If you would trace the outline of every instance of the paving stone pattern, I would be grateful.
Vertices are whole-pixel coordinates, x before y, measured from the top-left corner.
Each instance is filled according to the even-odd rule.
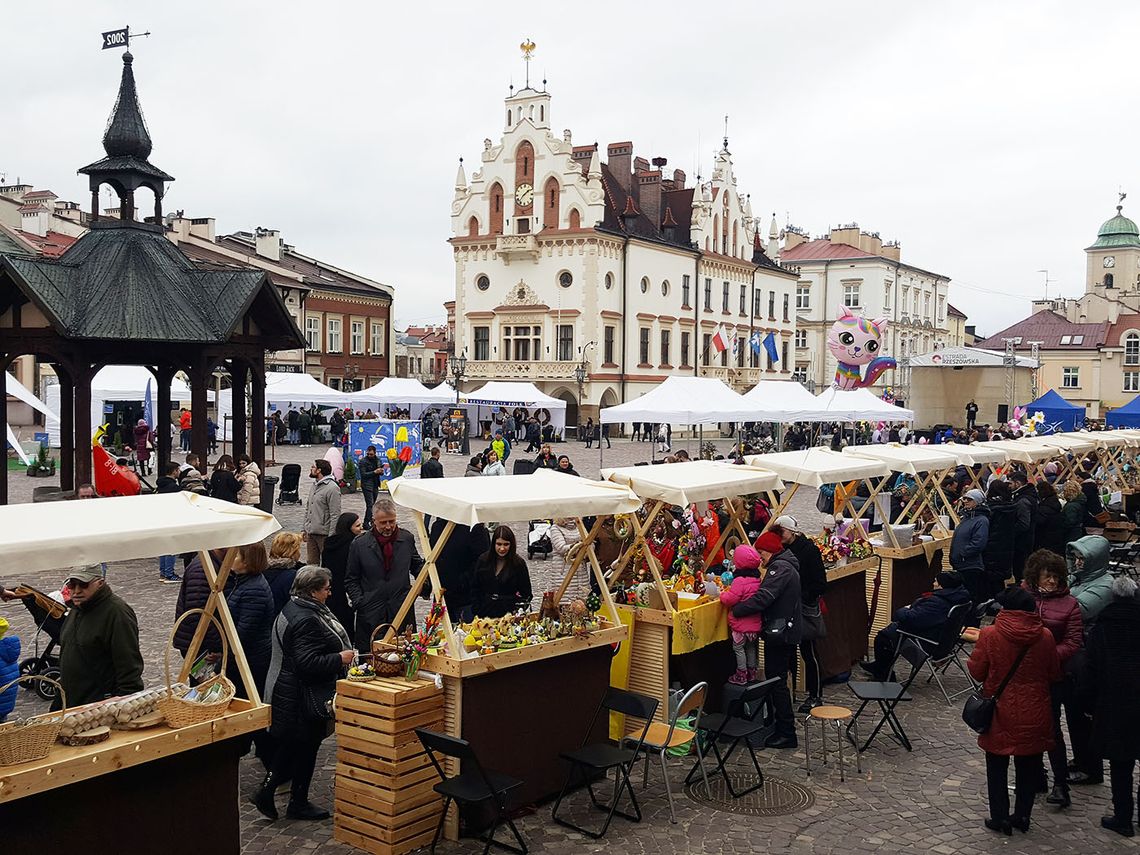
[[[810,788],[815,802],[803,811],[783,816],[758,817],[713,810],[685,797],[681,783],[688,764],[673,759],[671,773],[678,823],[671,824],[659,766],[651,763],[648,789],[640,789],[641,769],[634,776],[645,819],[636,825],[615,819],[605,840],[592,841],[550,822],[550,805],[542,805],[518,823],[533,853],[620,851],[631,853],[810,853],[822,855],[871,852],[958,853],[1055,853],[1137,851],[1137,844],[1099,828],[1099,818],[1111,810],[1108,785],[1073,788],[1073,807],[1061,814],[1039,799],[1029,834],[1003,838],[981,827],[986,811],[984,756],[960,718],[959,704],[947,706],[936,686],[918,683],[914,701],[901,707],[901,718],[915,748],[909,753],[882,735],[863,757],[863,773],[858,775],[848,755],[847,782],[841,784],[833,755],[827,768],[820,765],[819,729],[812,729],[813,776],[804,773],[803,739],[797,751],[764,751],[759,754],[765,772]],[[156,559],[116,563],[108,571],[111,584],[138,612],[147,685],[163,684],[163,662],[178,586],[159,583]],[[242,851],[248,855],[294,852],[345,855],[359,851],[332,840],[332,823],[268,822],[242,801]],[[331,807],[335,738],[323,744],[311,793],[315,802]],[[621,439],[605,452],[605,466],[626,465],[651,458],[651,444]],[[597,478],[599,453],[577,442],[556,446],[556,453],[569,453],[579,473]],[[20,604],[0,603],[0,615],[7,618],[29,652],[34,631],[28,614]],[[536,592],[555,586],[560,562],[536,560],[530,566]],[[324,454],[326,447],[276,449],[277,463],[305,463]],[[808,526],[818,522],[812,490],[799,490],[792,511]],[[251,793],[263,772],[252,756],[241,762],[241,791]],[[11,478],[13,502],[30,501],[32,487],[44,485],[44,479]],[[274,510],[285,529],[300,530],[303,506],[277,506]],[[854,699],[844,686],[829,686],[825,692],[830,702],[854,706]],[[27,714],[45,708],[30,692],[21,692],[16,714]],[[461,477],[467,459],[444,454],[447,477]],[[587,824],[593,821],[583,795],[574,798],[572,816]],[[444,853],[472,852],[482,848],[469,840],[438,847]],[[9,587],[24,578],[16,567],[0,568],[0,582]],[[49,589],[56,580],[46,573],[26,577],[35,586]],[[363,510],[363,498],[344,496],[344,510]],[[747,754],[733,763],[735,773],[747,776]],[[521,543],[525,543],[526,524],[515,527]],[[312,482],[302,479],[302,498],[306,497]],[[287,796],[277,798],[283,815]],[[410,516],[401,511],[401,524],[410,523]],[[509,715],[526,713],[525,706]]]

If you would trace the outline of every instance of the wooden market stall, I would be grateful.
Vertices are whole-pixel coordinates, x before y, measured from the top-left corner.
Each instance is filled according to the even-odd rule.
[[[892,621],[895,610],[911,603],[920,595],[932,589],[934,578],[942,568],[944,551],[949,549],[951,538],[948,520],[937,512],[936,498],[945,507],[952,505],[941,486],[943,477],[958,467],[958,457],[937,447],[893,444],[876,444],[844,448],[844,454],[880,461],[894,472],[913,478],[916,488],[913,495],[904,497],[899,509],[884,525],[882,535],[872,541],[875,553],[881,560],[878,572],[879,590],[872,590],[869,605],[872,619],[868,639],[871,644],[875,634]],[[926,533],[917,533],[915,521],[931,521]],[[891,497],[884,497],[888,507]]]
[[[1093,454],[1098,464],[1102,462],[1096,451],[1096,444],[1088,438],[1066,434],[1049,434],[1049,435],[1025,437],[1015,441],[1038,447],[1054,449],[1052,461],[1058,465],[1057,482],[1062,483],[1072,478],[1080,478],[1079,474],[1084,468],[1084,461],[1088,455]]]
[[[960,465],[965,467],[969,481],[963,486],[962,491],[976,488],[984,491],[987,477],[1008,461],[1007,454],[1000,449],[989,447],[990,443],[965,444],[947,443],[929,447],[955,457]],[[956,525],[958,520],[956,508],[952,517]]]
[[[781,501],[772,511],[772,520],[788,510],[800,487],[816,490],[827,485],[836,485],[838,510],[851,524],[848,531],[862,544],[857,548],[861,557],[827,560],[829,551],[824,549],[828,583],[825,595],[827,636],[816,643],[822,677],[826,678],[850,671],[853,664],[866,656],[869,619],[869,604],[881,585],[881,560],[871,548],[861,521],[874,505],[874,499],[890,474],[888,467],[879,461],[854,457],[822,448],[762,455],[747,458],[749,464],[774,471],[790,487],[782,494]],[[869,495],[857,509],[854,485],[867,484]],[[810,536],[814,527],[806,525],[802,514],[798,514],[805,536]]]
[[[784,485],[772,471],[754,466],[700,460],[677,465],[637,466],[601,470],[604,479],[630,487],[645,503],[642,513],[630,515],[631,538],[616,562],[608,584],[612,588],[635,563],[647,566],[654,595],[633,605],[617,604],[632,629],[628,655],[627,681],[615,673],[615,684],[659,699],[658,718],[667,721],[669,689],[677,681],[686,689],[703,680],[717,687],[708,703],[710,710],[719,708],[719,690],[734,668],[725,610],[719,601],[695,592],[667,590],[664,580],[673,570],[663,566],[650,538],[658,519],[674,520],[670,510],[713,500],[721,500],[728,521],[715,541],[705,547],[702,570],[708,570],[713,557],[732,537],[740,543],[749,543],[746,495],[765,494],[773,508],[777,505],[776,494]]]
[[[1043,468],[1045,464],[1059,455],[1057,448],[1050,445],[1028,442],[1022,439],[1011,439],[1009,440],[997,440],[980,443],[972,443],[971,447],[978,446],[986,449],[1002,451],[1006,456],[1007,462],[1020,464],[1027,472],[1031,478],[1043,477]]]
[[[0,562],[9,577],[25,581],[36,575],[40,587],[54,586],[66,578],[68,567],[154,557],[161,554],[199,552],[211,590],[178,682],[184,682],[212,617],[226,639],[249,699],[218,706],[215,718],[176,728],[161,720],[147,729],[114,729],[104,741],[81,747],[53,746],[44,758],[0,767],[0,820],[6,847],[14,852],[123,852],[141,840],[168,855],[208,852],[233,853],[240,851],[238,761],[245,748],[242,736],[268,726],[270,708],[261,701],[222,591],[239,546],[260,541],[280,528],[273,516],[252,508],[186,493],[172,494],[107,498],[89,501],[0,506]],[[216,571],[208,550],[229,548],[221,567]],[[47,713],[33,719],[44,724],[59,719],[60,713]]]
[[[573,633],[516,640],[507,634],[491,641],[500,632],[484,624],[478,645],[468,644],[478,626],[469,633],[455,626],[444,611],[439,636],[420,660],[421,674],[439,674],[442,690],[423,680],[408,685],[412,695],[402,697],[390,680],[338,685],[338,698],[350,699],[337,709],[337,738],[350,737],[352,752],[338,751],[334,837],[372,852],[401,853],[430,842],[441,807],[408,802],[408,812],[373,810],[377,802],[390,805],[408,782],[424,781],[428,762],[415,738],[414,727],[429,726],[470,741],[483,764],[525,782],[516,797],[525,805],[557,794],[566,772],[558,754],[578,747],[609,681],[613,645],[626,641],[628,634],[609,595],[593,548],[603,517],[634,512],[642,503],[628,487],[540,470],[531,475],[446,480],[396,479],[389,483],[393,501],[414,512],[415,529],[425,561],[393,623],[400,627],[426,585],[434,604],[444,603],[436,561],[457,523],[470,526],[519,522],[539,517],[577,517],[582,542],[551,605],[555,609],[581,563],[587,562],[599,587],[601,609],[595,617],[560,613],[558,623],[573,625]],[[449,521],[435,544],[430,545],[424,523],[424,514]],[[444,827],[448,839],[458,838],[459,814],[453,809]],[[531,614],[518,623],[533,627],[538,617]],[[448,774],[459,773],[455,761],[449,761]],[[581,518],[597,518],[588,531]],[[391,630],[376,637],[382,643],[390,638]],[[605,722],[600,722],[599,737],[605,737]]]

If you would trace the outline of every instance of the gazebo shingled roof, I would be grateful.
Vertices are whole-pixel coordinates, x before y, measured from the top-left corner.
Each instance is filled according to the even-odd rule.
[[[159,426],[170,421],[169,379],[180,369],[189,375],[192,396],[192,449],[207,462],[207,389],[216,367],[226,367],[234,383],[234,456],[248,449],[257,463],[264,463],[264,434],[259,419],[264,412],[265,352],[304,347],[304,338],[265,272],[240,266],[202,269],[164,236],[160,204],[170,176],[147,161],[153,146],[137,100],[131,55],[125,52],[119,95],[103,140],[107,157],[79,170],[90,177],[92,194],[91,229],[56,260],[0,252],[0,371],[20,355],[34,354],[55,366],[61,385],[61,433],[60,478],[64,490],[91,479],[90,381],[96,372],[107,364],[146,365],[157,378]],[[153,222],[135,222],[134,191],[140,187],[151,189],[156,200]],[[99,218],[98,193],[108,183],[120,198],[120,219]],[[160,467],[170,459],[170,430],[155,430]],[[252,389],[253,428],[247,432],[244,398],[248,374]],[[7,500],[7,470],[0,467],[0,503]],[[6,421],[6,401],[0,395],[0,414]]]

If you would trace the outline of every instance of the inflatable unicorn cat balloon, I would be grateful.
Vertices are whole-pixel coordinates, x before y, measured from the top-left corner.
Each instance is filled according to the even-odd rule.
[[[840,317],[833,325],[828,336],[828,348],[838,363],[834,381],[835,387],[842,390],[851,390],[871,386],[885,370],[897,367],[894,358],[879,356],[881,339],[888,323],[887,319],[869,320],[861,316],[856,316],[845,306]],[[867,373],[865,378],[861,373],[863,365],[867,365]]]

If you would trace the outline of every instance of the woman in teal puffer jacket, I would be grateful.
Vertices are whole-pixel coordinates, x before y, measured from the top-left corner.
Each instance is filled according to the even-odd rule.
[[[19,661],[21,650],[20,639],[14,635],[6,635],[9,627],[7,620],[0,617],[0,686],[4,686],[19,677]],[[13,711],[19,686],[14,684],[0,694],[0,722],[5,721],[8,715]]]

